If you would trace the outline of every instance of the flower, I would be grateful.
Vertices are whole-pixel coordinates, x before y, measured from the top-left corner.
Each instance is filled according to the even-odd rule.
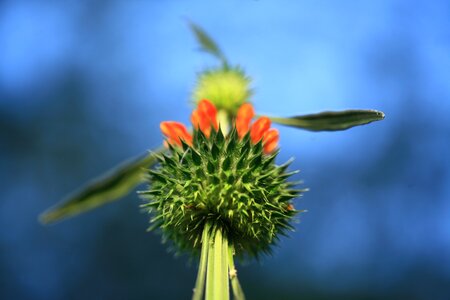
[[[167,141],[169,144],[181,146],[183,141],[190,145],[192,145],[192,136],[188,131],[187,129],[182,123],[170,121],[165,121],[167,122],[161,122],[160,127],[161,130],[163,134],[167,137]]]
[[[244,103],[238,109],[235,116],[231,116],[231,128],[221,128],[216,107],[211,101],[202,98],[190,116],[193,127],[192,133],[181,123],[170,121],[162,122],[160,126],[170,152],[159,157],[159,166],[149,172],[149,189],[141,193],[147,203],[144,206],[152,216],[152,229],[161,228],[164,241],[171,240],[179,250],[198,251],[206,223],[219,229],[239,255],[256,256],[269,251],[271,246],[275,243],[279,234],[291,229],[290,221],[297,212],[291,202],[303,191],[292,188],[297,184],[286,181],[288,177],[297,172],[285,173],[289,163],[279,166],[275,164],[279,135],[276,129],[271,128],[271,121],[266,117],[260,117],[252,122],[255,115],[253,107],[250,103]]]
[[[213,126],[216,131],[218,129],[217,110],[215,106],[208,100],[205,99],[200,101],[198,105],[198,109],[194,110],[191,116],[191,121],[195,129],[200,129],[208,138],[210,135],[211,129]]]

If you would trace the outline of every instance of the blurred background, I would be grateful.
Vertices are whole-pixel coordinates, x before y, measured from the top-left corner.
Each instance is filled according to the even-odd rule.
[[[198,266],[186,257],[174,257],[156,234],[146,232],[149,217],[139,211],[140,199],[133,193],[124,199],[78,217],[48,227],[38,224],[37,216],[72,190],[125,159],[161,145],[159,121],[174,120],[188,123],[191,107],[188,100],[198,71],[216,64],[213,59],[198,52],[196,43],[186,24],[186,18],[196,22],[216,39],[232,62],[242,65],[253,79],[254,103],[259,112],[285,116],[350,108],[374,108],[387,113],[384,121],[340,132],[314,133],[281,127],[281,152],[278,163],[295,156],[292,168],[303,170],[298,176],[311,191],[295,202],[298,209],[306,209],[290,238],[283,238],[271,257],[239,265],[241,282],[249,299],[450,299],[450,124],[448,120],[450,104],[450,3],[446,1],[222,1],[215,3],[202,1],[5,1],[0,2],[0,228],[0,299],[190,299]]]

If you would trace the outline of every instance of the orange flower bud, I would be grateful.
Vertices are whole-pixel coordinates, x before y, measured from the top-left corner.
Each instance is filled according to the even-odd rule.
[[[250,135],[252,142],[256,144],[258,142],[262,139],[265,132],[269,130],[271,123],[270,119],[267,117],[261,117],[252,125],[250,131]]]
[[[279,133],[277,129],[272,128],[270,129],[264,133],[263,138],[263,149],[265,154],[268,154],[274,151],[278,145],[279,137]]]
[[[208,138],[210,135],[212,125],[217,131],[218,127],[217,116],[217,111],[214,105],[208,100],[204,99],[199,102],[197,110],[194,110],[191,116],[191,121],[193,125],[196,129],[200,129]]]
[[[238,135],[241,138],[246,135],[250,128],[250,123],[252,119],[254,116],[254,111],[253,107],[250,103],[246,103],[239,107],[236,118],[235,124]]]
[[[198,105],[198,110],[204,114],[209,120],[211,124],[215,127],[216,131],[218,129],[217,116],[217,110],[213,103],[208,100],[204,99],[200,101]]]
[[[170,121],[160,122],[160,128],[162,132],[167,138],[167,142],[172,145],[175,145],[182,146],[181,140],[182,140],[189,145],[192,145],[192,137],[185,126],[182,123]]]
[[[197,129],[200,127],[200,118],[199,114],[197,110],[193,110],[192,114],[191,115],[191,122],[196,130]]]

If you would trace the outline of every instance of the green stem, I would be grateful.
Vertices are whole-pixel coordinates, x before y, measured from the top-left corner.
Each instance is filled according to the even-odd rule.
[[[202,300],[205,289],[205,278],[206,280],[206,291],[205,300],[230,300],[229,281],[231,281],[233,296],[234,300],[245,300],[245,296],[238,280],[237,273],[234,263],[234,249],[233,245],[228,243],[228,239],[223,233],[221,227],[207,223],[203,229],[202,240],[202,246],[198,273],[192,300]]]
[[[208,252],[208,256],[206,286],[206,300],[229,300],[229,291],[228,284],[229,286],[228,275],[228,257],[227,253],[228,243],[226,236],[223,235],[222,230],[219,226],[215,226],[213,230],[213,234],[210,238],[210,242]]]
[[[229,267],[229,275],[230,277],[233,294],[234,300],[245,300],[245,296],[242,289],[237,276],[237,271],[234,264],[234,258],[233,260],[234,252],[234,247],[230,244],[228,248],[228,253],[229,259],[228,257]]]
[[[198,273],[194,290],[193,296],[192,300],[202,300],[205,287],[205,282],[206,272],[208,257],[208,252],[210,240],[210,225],[208,222],[203,229],[202,240],[202,246]]]
[[[225,292],[227,296],[227,299],[230,299],[229,288],[229,284],[228,259],[228,242],[227,238],[223,235],[222,250],[221,248],[222,254],[222,258],[221,263],[222,261],[221,269],[222,267],[221,276],[222,274],[221,280],[224,285]]]

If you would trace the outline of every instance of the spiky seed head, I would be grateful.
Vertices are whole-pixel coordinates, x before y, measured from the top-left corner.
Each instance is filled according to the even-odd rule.
[[[171,240],[178,250],[195,251],[199,249],[203,227],[209,222],[221,227],[239,256],[257,256],[262,253],[267,253],[280,235],[292,229],[291,220],[297,212],[293,207],[292,202],[302,191],[293,188],[294,184],[286,180],[292,173],[286,173],[287,165],[278,166],[274,163],[277,152],[270,154],[264,154],[262,142],[252,143],[249,133],[240,139],[235,128],[225,137],[219,127],[217,131],[213,129],[208,139],[200,130],[194,130],[192,147],[184,142],[182,147],[170,146],[169,154],[159,156],[159,166],[148,172],[149,186],[147,191],[141,192],[145,202],[143,206],[151,215],[151,229],[160,228],[164,241]]]
[[[242,69],[236,67],[224,69],[223,68],[206,70],[198,75],[197,82],[192,94],[192,101],[196,104],[203,99],[208,99],[216,106],[218,110],[224,110],[231,115],[234,116],[241,105],[250,99],[252,92],[250,85],[251,79],[247,77]]]

